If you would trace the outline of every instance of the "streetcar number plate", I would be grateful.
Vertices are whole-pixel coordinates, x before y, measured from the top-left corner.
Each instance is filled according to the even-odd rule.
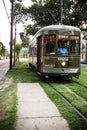
[[[67,57],[58,57],[58,61],[68,61],[70,59]]]

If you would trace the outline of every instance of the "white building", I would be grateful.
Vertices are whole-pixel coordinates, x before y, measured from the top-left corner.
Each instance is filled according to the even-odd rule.
[[[85,35],[81,34],[81,61],[87,59],[87,32]]]

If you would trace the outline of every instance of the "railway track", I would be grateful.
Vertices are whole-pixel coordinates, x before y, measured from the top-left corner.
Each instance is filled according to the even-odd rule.
[[[83,83],[78,82],[74,80],[72,80],[72,82],[80,86],[81,87],[87,88],[87,86],[82,84]]]
[[[71,106],[74,111],[85,121],[87,122],[87,117],[81,112],[79,110],[73,103],[72,105],[72,102],[67,98],[59,91],[55,88],[55,86],[51,85],[53,84],[48,82],[48,81],[44,81],[48,84],[49,84],[49,85],[58,95],[59,96],[67,103],[70,105],[68,106]]]

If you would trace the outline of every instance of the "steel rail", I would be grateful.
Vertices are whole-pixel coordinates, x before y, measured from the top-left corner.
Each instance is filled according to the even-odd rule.
[[[79,108],[75,108],[77,107],[73,105],[64,95],[60,92],[50,83],[46,81],[47,85],[48,83],[49,85],[58,95],[70,105],[73,109],[81,118],[87,122],[87,117],[84,116],[78,109]]]
[[[83,83],[80,83],[74,80],[71,81],[78,85],[82,87],[87,88],[87,86],[82,84]]]

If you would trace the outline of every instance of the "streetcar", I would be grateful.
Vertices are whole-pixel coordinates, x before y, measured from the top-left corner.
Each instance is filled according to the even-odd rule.
[[[50,25],[42,28],[36,33],[29,45],[29,66],[37,71],[37,73],[44,77],[74,77],[79,78],[80,72],[80,38],[81,32],[79,28],[71,26],[65,25]]]

